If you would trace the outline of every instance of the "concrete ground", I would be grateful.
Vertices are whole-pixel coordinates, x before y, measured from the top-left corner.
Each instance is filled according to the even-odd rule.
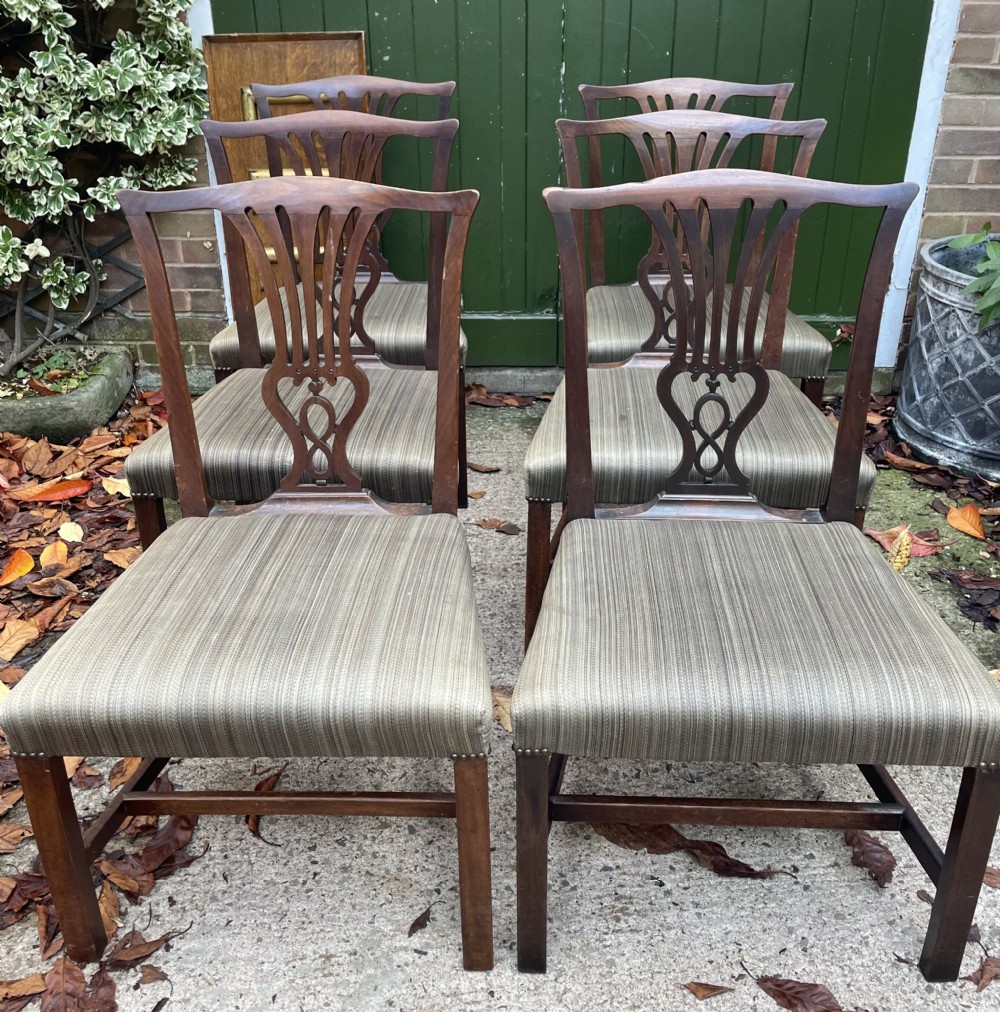
[[[191,849],[209,848],[201,860],[159,884],[138,907],[122,906],[127,928],[138,925],[149,939],[169,930],[185,932],[149,960],[170,978],[140,986],[138,970],[117,972],[119,1008],[149,1012],[168,996],[167,1010],[606,1010],[646,1012],[701,1007],[682,984],[699,980],[735,989],[707,1001],[709,1010],[777,1009],[750,976],[771,975],[826,984],[846,1010],[1000,1009],[1000,982],[978,995],[971,984],[928,984],[912,964],[919,952],[930,909],[917,893],[933,888],[899,837],[884,835],[900,863],[889,887],[881,890],[856,866],[839,832],[688,828],[688,835],[716,839],[742,861],[787,872],[766,880],[720,879],[681,853],[657,857],[619,849],[582,824],[554,827],[550,855],[550,970],[545,976],[518,975],[515,966],[513,763],[509,734],[495,726],[491,762],[496,969],[483,975],[462,972],[453,822],[264,818],[261,832],[272,845],[253,838],[237,816],[201,819]],[[521,660],[525,535],[502,535],[473,525],[473,518],[496,517],[526,526],[520,462],[545,404],[522,409],[470,409],[470,460],[502,467],[498,474],[471,474],[471,488],[486,493],[464,514],[495,688],[511,688]],[[862,777],[849,769],[694,766],[591,762],[570,765],[565,787],[575,790],[868,798]],[[284,788],[448,789],[450,765],[445,762],[293,760],[281,784]],[[899,772],[899,780],[939,839],[946,837],[958,773],[938,768]],[[171,778],[184,788],[253,786],[252,757],[241,761],[175,763]],[[33,917],[0,934],[0,978],[14,978],[41,968]],[[924,508],[919,491],[909,493],[897,473],[880,482],[871,518],[877,527],[890,527]],[[984,888],[977,918],[985,948],[1000,955],[1000,892]],[[970,631],[947,587],[926,583],[942,611],[963,632]],[[0,874],[26,870],[34,856],[30,842],[0,861]],[[884,623],[887,636],[907,636],[873,603],[873,620]],[[408,926],[432,903],[429,925],[408,938]],[[978,967],[984,949],[969,944],[963,974]],[[996,650],[994,633],[973,640],[984,657]],[[96,807],[98,791],[79,796],[83,809]]]

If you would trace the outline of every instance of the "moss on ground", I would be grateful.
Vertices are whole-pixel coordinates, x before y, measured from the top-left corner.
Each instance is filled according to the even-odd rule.
[[[987,630],[983,625],[971,622],[959,611],[960,595],[949,583],[932,579],[931,574],[939,570],[966,567],[993,575],[1000,575],[1000,561],[984,552],[984,543],[950,528],[944,517],[930,506],[936,496],[948,501],[938,490],[915,484],[907,473],[895,470],[880,470],[864,526],[883,531],[907,523],[914,532],[937,528],[944,543],[954,541],[953,545],[931,556],[913,558],[902,574],[983,662],[990,668],[1000,668],[1000,634]],[[907,630],[896,628],[891,613],[880,614],[878,602],[872,602],[872,622],[882,622],[887,637],[907,637]]]

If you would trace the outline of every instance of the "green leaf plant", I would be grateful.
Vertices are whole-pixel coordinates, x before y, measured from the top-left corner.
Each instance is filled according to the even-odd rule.
[[[973,267],[978,276],[963,289],[963,293],[980,296],[975,306],[980,315],[980,331],[984,330],[1000,317],[1000,241],[990,238],[992,227],[988,221],[979,232],[958,236],[948,244],[950,248],[963,249],[984,243],[984,252],[981,258]],[[2,262],[2,247],[0,247],[0,262]]]
[[[0,380],[47,344],[84,337],[78,328],[94,314],[104,270],[88,251],[85,234],[88,223],[118,207],[116,194],[121,188],[171,188],[194,180],[195,159],[178,152],[198,130],[198,121],[207,114],[202,56],[192,43],[184,15],[194,0],[0,0],[0,47],[4,54],[0,76],[0,308],[8,311],[0,320]],[[31,307],[39,299],[42,312]]]

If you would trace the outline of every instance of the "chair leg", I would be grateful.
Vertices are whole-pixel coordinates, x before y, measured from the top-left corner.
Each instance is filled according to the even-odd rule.
[[[525,624],[525,649],[529,645],[538,617],[550,569],[551,529],[552,504],[548,502],[528,501],[528,510],[526,561]]]
[[[520,972],[544,973],[546,969],[547,903],[547,849],[550,824],[549,815],[549,755],[518,752],[516,756],[516,828],[517,840],[516,865],[517,887],[517,965]]]
[[[919,966],[927,981],[953,981],[957,979],[970,928],[972,924],[1000,813],[1000,769],[985,766],[965,768],[960,788],[954,816]]]
[[[854,524],[859,530],[863,530],[864,526],[867,508],[865,507],[857,507],[855,511],[854,520]]]
[[[163,501],[160,497],[134,496],[133,503],[141,544],[144,549],[148,548],[158,536],[166,530],[166,521]]]
[[[490,971],[494,965],[488,770],[486,756],[455,759],[454,764],[460,900],[463,947],[463,965],[466,970]]]
[[[825,384],[825,378],[808,378],[801,381],[801,389],[808,399],[817,407],[821,407]]]
[[[17,757],[16,763],[41,860],[70,958],[79,963],[93,962],[100,958],[107,941],[80,829],[62,757],[27,758]]]
[[[226,367],[214,367],[214,377],[216,385],[220,384],[223,380],[233,373],[233,369]]]

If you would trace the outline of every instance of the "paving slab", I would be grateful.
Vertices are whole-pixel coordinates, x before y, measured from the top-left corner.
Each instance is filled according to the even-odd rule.
[[[927,984],[915,967],[930,909],[917,893],[934,889],[899,837],[883,834],[899,861],[892,883],[882,890],[857,866],[838,832],[682,827],[689,836],[712,838],[750,865],[778,872],[768,879],[720,879],[683,853],[657,857],[616,848],[587,825],[555,825],[550,848],[549,973],[520,976],[515,967],[513,760],[510,735],[495,725],[491,761],[496,968],[487,974],[461,970],[454,823],[434,820],[264,818],[256,840],[237,816],[201,819],[191,849],[208,848],[201,859],[157,886],[138,906],[123,906],[123,920],[153,937],[168,931],[183,932],[151,959],[170,979],[140,986],[138,970],[117,972],[119,1008],[127,1012],[184,1010],[478,1010],[532,1012],[551,1010],[775,1010],[778,1006],[754,984],[753,976],[767,974],[825,983],[845,1008],[891,1012],[1000,1008],[1000,983],[977,995],[972,984]],[[476,585],[495,687],[511,687],[521,660],[526,510],[520,462],[545,404],[522,409],[470,409],[469,459],[502,469],[494,474],[470,474],[470,489],[485,492],[463,515],[476,570]],[[571,790],[789,796],[860,799],[870,797],[860,774],[845,768],[583,762],[570,764],[565,786]],[[280,785],[288,789],[451,789],[447,761],[294,760]],[[959,772],[921,768],[898,771],[900,782],[939,839],[946,835]],[[181,761],[170,766],[170,776],[180,787],[249,789],[278,756],[231,761]],[[33,917],[0,934],[0,978],[10,979],[42,968]],[[986,950],[1000,951],[1000,891],[984,889],[976,918]],[[892,479],[893,501],[877,499],[871,514],[880,526],[914,506]],[[0,860],[0,875],[29,869],[34,853],[30,842]],[[702,1005],[681,985],[700,980],[734,988]],[[523,533],[509,536],[476,527],[478,517],[514,521]],[[978,967],[984,949],[970,943],[962,973]],[[102,791],[79,794],[82,811],[94,811]],[[410,924],[430,906],[429,924],[408,938]],[[941,596],[942,613],[957,616]]]

